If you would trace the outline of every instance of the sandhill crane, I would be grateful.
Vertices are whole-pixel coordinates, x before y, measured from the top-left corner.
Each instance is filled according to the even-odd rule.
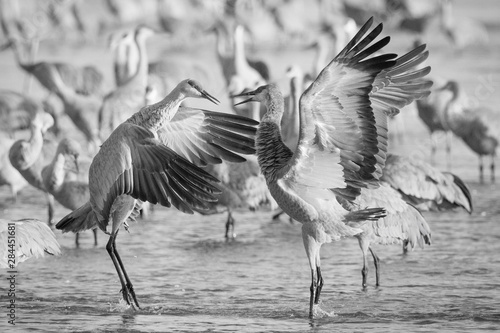
[[[358,239],[358,242],[363,254],[362,285],[365,289],[367,285],[368,267],[368,250],[372,254],[376,271],[376,286],[380,286],[380,262],[379,258],[371,247],[371,244],[391,245],[392,244],[406,244],[406,248],[414,249],[417,244],[423,249],[425,243],[431,245],[431,233],[430,228],[420,212],[414,207],[401,198],[401,194],[385,182],[381,182],[379,188],[375,189],[362,188],[360,194],[352,204],[347,200],[340,201],[344,207],[349,210],[367,207],[384,207],[388,215],[376,221],[370,221],[359,227],[364,231],[354,236]]]
[[[38,258],[46,254],[57,255],[61,255],[60,247],[51,229],[44,223],[35,219],[23,219],[12,221],[13,220],[0,219],[0,268],[14,268],[17,264],[33,257]],[[16,238],[15,261],[11,261],[9,247],[10,242],[7,241],[13,236]]]
[[[282,137],[285,144],[292,150],[296,148],[299,136],[299,107],[299,99],[304,90],[303,86],[304,76],[301,68],[297,65],[293,65],[287,69],[286,74],[290,81],[290,91],[285,108],[281,124],[282,128]]]
[[[43,166],[43,154],[41,154],[43,148],[44,142],[43,136],[47,129],[52,126],[53,120],[51,116],[44,112],[38,112],[31,121],[31,137],[27,140],[18,140],[12,145],[9,151],[9,160],[12,165],[26,180],[29,184],[47,194],[48,208],[48,222],[50,226],[53,221],[54,204],[52,195],[48,194],[43,184],[41,173]]]
[[[451,92],[452,96],[448,101],[444,109],[443,121],[445,128],[452,131],[455,135],[463,140],[468,147],[478,155],[479,159],[479,176],[481,184],[484,180],[483,156],[490,156],[491,160],[490,168],[491,172],[491,181],[495,182],[495,163],[496,149],[499,143],[500,137],[500,113],[496,110],[484,106],[472,107],[466,106],[460,96],[459,87],[456,81],[450,80],[440,90]]]
[[[77,181],[66,181],[66,174],[70,172],[78,173],[78,163],[77,159],[79,155],[80,148],[78,142],[65,138],[60,141],[55,155],[51,163],[42,169],[42,177],[45,188],[55,199],[58,202],[66,208],[71,210],[75,210],[89,201],[90,196],[88,183]],[[97,231],[94,227],[94,244],[97,245]],[[79,244],[79,233],[77,233],[75,240],[77,247]]]
[[[417,208],[421,211],[435,211],[450,210],[459,207],[464,208],[469,214],[473,211],[472,198],[469,189],[459,177],[449,172],[441,172],[432,166],[418,159],[391,154],[388,154],[383,174],[381,180],[385,182],[398,192],[404,201]],[[405,239],[403,242],[403,253],[407,253],[408,243]]]
[[[431,140],[431,164],[435,164],[435,157],[437,149],[439,132],[444,132],[445,134],[446,157],[448,170],[451,168],[451,139],[452,133],[444,124],[444,112],[445,108],[452,96],[451,92],[440,89],[447,83],[438,78],[434,80],[434,84],[432,92],[429,96],[416,101],[416,106],[419,117],[427,127],[430,132]]]
[[[424,44],[395,60],[396,54],[385,54],[365,60],[369,56],[386,46],[391,38],[387,37],[367,47],[382,31],[381,23],[364,38],[374,19],[370,19],[340,53],[330,63],[302,95],[300,101],[300,134],[297,148],[293,153],[282,141],[280,131],[281,118],[284,111],[284,100],[276,84],[270,84],[238,96],[252,96],[243,102],[257,101],[266,104],[267,110],[258,127],[256,142],[258,161],[270,191],[280,207],[292,218],[302,223],[302,235],[311,270],[312,281],[310,289],[309,316],[313,317],[319,310],[318,305],[323,282],[320,266],[320,248],[322,244],[362,233],[361,226],[368,221],[375,221],[386,215],[383,207],[349,211],[343,208],[337,200],[337,196],[349,201],[355,200],[362,188],[376,188],[383,169],[387,147],[387,115],[397,113],[401,107],[430,93],[428,89],[432,83],[419,80],[430,72],[430,68],[413,70],[428,57]]]
[[[94,153],[97,150],[100,143],[99,133],[97,128],[98,124],[98,114],[102,101],[100,97],[91,95],[87,96],[79,94],[64,84],[59,72],[52,68],[47,71],[46,80],[47,84],[52,92],[53,92],[63,101],[64,111],[72,121],[75,126],[83,133],[87,141],[90,153]]]
[[[15,140],[11,139],[6,133],[0,132],[0,186],[5,185],[9,186],[13,201],[16,202],[17,200],[17,193],[29,183],[25,179],[12,165],[9,158],[9,152]]]
[[[132,284],[117,251],[115,243],[118,231],[127,218],[140,207],[140,202],[147,201],[169,207],[172,205],[182,212],[193,213],[193,209],[208,208],[205,203],[217,200],[212,194],[221,192],[211,183],[218,180],[192,163],[203,165],[223,162],[222,161],[242,162],[246,160],[236,153],[251,154],[255,152],[253,137],[237,134],[252,132],[252,127],[256,125],[255,121],[239,116],[179,106],[188,97],[207,99],[215,103],[219,102],[201,88],[200,84],[195,81],[188,79],[180,82],[176,88],[160,102],[142,108],[125,122],[116,128],[104,143],[92,162],[89,172],[90,201],[65,217],[55,227],[62,230],[77,232],[97,225],[103,231],[110,235],[106,248],[113,262],[121,282],[123,298],[129,304],[133,303],[139,307]]]
[[[226,20],[222,21],[218,20],[209,31],[215,32],[216,38],[216,53],[227,86],[230,86],[231,79],[236,73],[236,44],[242,45],[238,47],[244,47],[244,33],[239,33],[239,36],[235,31],[235,25]],[[239,51],[238,55],[239,57],[243,56],[250,67],[257,71],[262,78],[266,81],[270,81],[270,71],[268,66],[263,60],[253,60],[246,57],[244,52]]]
[[[228,212],[225,228],[225,238],[227,239],[236,237],[234,225],[235,221],[233,215],[233,211],[237,209],[248,209],[255,210],[262,206],[266,206],[272,209],[277,208],[277,204],[272,197],[266,185],[266,181],[260,170],[256,156],[247,156],[247,161],[240,163],[227,163],[208,165],[204,169],[222,182],[218,185],[223,193],[216,195],[217,202],[209,203],[210,208],[208,211],[200,210],[199,213],[206,215],[220,213],[226,211]]]
[[[385,167],[381,179],[387,183],[401,194],[405,201],[422,211],[439,211],[457,208],[462,208],[469,213],[472,213],[473,208],[471,195],[469,189],[459,177],[449,172],[442,172],[425,162],[418,159],[400,155],[388,154]]]
[[[105,140],[108,136],[115,128],[132,115],[139,109],[145,105],[145,98],[148,76],[148,63],[146,47],[146,40],[155,33],[154,31],[146,26],[141,25],[135,29],[134,38],[139,50],[139,64],[136,73],[126,82],[104,97],[103,103],[99,112],[99,130],[101,140]]]
[[[229,81],[228,90],[230,96],[240,93],[247,90],[252,90],[266,83],[267,82],[260,73],[249,65],[245,55],[244,35],[245,31],[243,26],[237,25],[234,31],[234,67],[235,71]],[[249,106],[250,110],[246,110],[246,107],[242,108],[235,108],[236,113],[249,116],[255,120],[259,120],[261,116],[261,110],[258,104],[253,104]]]
[[[110,46],[114,53],[114,67],[115,81],[117,86],[123,86],[137,71],[140,58],[138,46],[135,41],[135,35],[134,31],[126,31],[118,35],[111,37]]]
[[[186,77],[190,77],[195,80],[201,81],[208,80],[210,76],[201,64],[183,59],[162,59],[148,64],[148,72],[147,89],[149,89],[148,104],[155,103],[159,101],[175,87],[178,82]],[[127,82],[137,73],[140,61],[139,46],[135,40],[133,31],[127,31],[119,37],[115,37],[112,42],[112,46],[115,50],[114,62],[115,70],[115,78],[118,86],[124,85]]]
[[[229,86],[230,81],[235,72],[234,61],[234,46],[230,37],[226,22],[220,20],[215,22],[214,26],[208,31],[214,31],[216,39],[215,48],[218,61],[222,71],[222,73],[226,83],[226,86]]]

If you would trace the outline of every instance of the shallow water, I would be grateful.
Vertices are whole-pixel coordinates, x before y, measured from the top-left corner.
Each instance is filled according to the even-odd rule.
[[[433,244],[423,250],[417,250],[403,257],[400,246],[375,246],[382,261],[382,280],[380,288],[374,286],[374,267],[370,267],[369,287],[364,291],[361,286],[361,254],[356,240],[350,239],[325,245],[322,250],[322,267],[325,280],[320,308],[333,315],[311,321],[307,318],[310,275],[298,224],[290,224],[285,216],[278,221],[272,221],[270,212],[237,213],[237,240],[226,242],[223,237],[225,215],[206,216],[184,215],[174,210],[157,208],[149,218],[132,224],[130,233],[122,232],[117,239],[118,248],[134,285],[141,307],[138,311],[126,308],[121,300],[120,285],[114,269],[105,249],[106,235],[99,233],[99,246],[94,248],[91,233],[82,234],[80,248],[75,248],[73,235],[55,231],[64,255],[23,262],[18,268],[16,301],[18,305],[16,328],[35,328],[50,331],[134,332],[197,331],[298,332],[305,331],[330,332],[334,329],[352,331],[467,331],[498,328],[500,321],[499,301],[500,245],[500,225],[498,221],[498,209],[493,208],[490,199],[500,197],[499,185],[473,185],[475,212],[471,215],[461,212],[424,214],[432,227]],[[20,200],[36,201],[37,192],[25,191]],[[4,215],[20,215],[21,210],[3,205]],[[39,210],[29,213],[26,206],[21,209],[24,215],[40,215]],[[4,319],[0,327],[7,327]],[[8,195],[2,190],[2,199]]]
[[[130,233],[121,231],[117,239],[117,246],[135,288],[142,309],[135,311],[126,308],[121,300],[120,283],[105,248],[108,237],[99,231],[99,245],[94,248],[91,232],[81,235],[81,248],[75,248],[73,235],[54,232],[62,247],[62,256],[29,260],[20,264],[16,281],[17,331],[168,332],[179,331],[202,332],[301,332],[305,331],[320,332],[344,331],[355,332],[466,332],[500,329],[500,222],[500,185],[481,184],[477,183],[477,159],[459,139],[453,139],[452,170],[471,187],[475,211],[471,216],[462,211],[439,213],[424,213],[432,229],[432,245],[403,256],[400,246],[374,246],[382,262],[381,287],[375,288],[374,268],[371,262],[368,289],[362,290],[361,282],[362,257],[356,239],[349,239],[322,246],[322,270],[325,281],[320,308],[332,315],[310,321],[308,317],[310,274],[298,223],[292,224],[284,217],[272,222],[270,212],[237,212],[236,240],[227,242],[223,239],[225,214],[211,216],[187,215],[160,207],[147,219],[131,224]],[[491,47],[469,50],[456,56],[439,37],[425,36],[431,50],[429,61],[434,75],[458,79],[467,94],[483,104],[494,106],[500,105],[499,29],[491,37]],[[396,153],[429,159],[430,143],[427,132],[410,107],[398,116],[404,118],[403,141],[394,141],[389,148]],[[3,218],[18,219],[28,217],[47,219],[43,196],[29,188],[22,189],[16,206],[8,201],[8,189],[0,186],[0,211]],[[42,49],[40,58],[72,59],[79,64],[96,63],[104,70],[111,88],[111,56],[103,45],[78,49]],[[313,53],[301,50],[265,50],[260,54],[271,62],[273,75],[286,88],[283,72],[288,64],[297,63],[309,68]],[[22,87],[22,78],[10,54],[2,53],[0,57],[0,71],[10,80],[0,80],[0,88]],[[491,6],[500,4],[493,1],[481,7],[459,0],[460,13],[494,21]],[[0,332],[13,329],[6,321],[5,271],[2,271]],[[396,50],[404,50],[412,42],[406,34],[394,35]],[[216,66],[211,45],[200,51],[208,62]],[[446,170],[446,161],[441,147],[436,162],[439,169]],[[57,205],[56,218],[62,218],[68,211]],[[210,87],[209,91],[219,98],[223,89]],[[486,95],[476,96],[475,92],[482,87]],[[41,97],[46,94],[39,88],[34,92]],[[162,52],[152,49],[156,56]],[[484,87],[485,80],[492,84]],[[226,107],[223,102],[218,111]]]

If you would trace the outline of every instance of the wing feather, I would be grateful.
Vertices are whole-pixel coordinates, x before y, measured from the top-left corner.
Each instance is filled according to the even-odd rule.
[[[204,201],[215,201],[214,194],[220,193],[219,189],[212,184],[219,181],[217,179],[180,156],[155,138],[153,133],[141,127],[128,123],[123,123],[117,128],[103,145],[91,165],[88,178],[95,180],[90,185],[91,197],[91,204],[97,212],[99,220],[106,223],[112,206],[116,198],[121,195],[127,194],[142,201],[148,201],[152,203],[159,203],[167,207],[171,205],[184,212],[192,213],[194,208],[201,209],[205,208]]]
[[[320,74],[316,80],[302,95],[300,101],[300,111],[301,125],[298,148],[288,165],[289,171],[284,176],[302,185],[336,189],[357,188],[377,185],[377,180],[373,175],[376,171],[378,147],[378,133],[369,95],[376,76],[383,70],[395,65],[395,54],[387,54],[365,59],[386,45],[391,38],[387,37],[367,47],[382,32],[382,25],[377,26],[363,38],[371,26],[371,19]],[[338,193],[347,193],[352,200],[359,191],[347,190]]]
[[[387,155],[387,115],[397,113],[399,109],[414,100],[428,95],[431,82],[422,79],[430,72],[430,67],[415,69],[429,57],[424,44],[398,58],[395,54],[372,55],[388,44],[391,38],[386,37],[372,43],[382,31],[381,23],[369,32],[373,19],[370,19],[339,54],[322,71],[300,98],[300,125],[299,144],[291,159],[277,174],[288,180],[304,186],[330,188],[338,195],[352,201],[360,194],[360,188],[374,188],[379,186],[378,180],[382,175],[382,171]]]
[[[235,115],[185,107],[180,107],[175,116],[158,131],[159,140],[176,152],[186,157],[189,161],[199,165],[205,165],[208,163],[219,163],[223,160],[234,162],[242,162],[246,160],[238,154],[255,154],[255,138],[257,122],[248,118]]]

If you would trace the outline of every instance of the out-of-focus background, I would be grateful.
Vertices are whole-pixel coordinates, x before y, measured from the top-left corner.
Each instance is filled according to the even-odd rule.
[[[383,36],[391,35],[391,43],[382,51],[402,54],[422,43],[427,44],[434,88],[428,103],[437,109],[434,127],[427,126],[415,103],[404,108],[389,124],[389,151],[432,164],[441,171],[450,171],[462,179],[471,192],[474,211],[423,212],[432,230],[433,245],[402,258],[400,246],[375,247],[383,263],[381,288],[374,288],[374,266],[370,266],[369,288],[362,290],[360,282],[361,255],[355,239],[325,245],[321,251],[325,282],[321,306],[337,314],[312,323],[307,320],[310,274],[298,223],[290,223],[285,216],[273,222],[269,207],[256,211],[240,210],[235,213],[237,238],[227,242],[223,235],[227,215],[185,215],[175,210],[158,207],[144,219],[131,224],[130,233],[121,232],[117,243],[143,308],[137,312],[125,310],[120,302],[119,282],[105,249],[108,237],[99,231],[99,244],[94,247],[91,232],[81,233],[79,247],[75,247],[75,236],[54,230],[64,255],[28,261],[19,265],[19,327],[63,331],[125,332],[176,331],[330,332],[337,329],[369,331],[469,331],[498,328],[499,223],[499,186],[490,179],[491,149],[483,157],[483,180],[479,175],[479,153],[475,146],[487,134],[500,141],[500,31],[500,3],[496,0],[406,0],[317,0],[0,0],[0,213],[4,219],[36,218],[47,221],[47,200],[43,189],[24,180],[12,167],[8,152],[16,140],[30,140],[35,129],[47,127],[41,164],[49,165],[62,138],[76,139],[80,145],[80,173],[66,175],[67,180],[87,181],[88,165],[106,135],[95,131],[101,109],[137,111],[143,105],[161,100],[181,79],[193,78],[222,102],[218,106],[199,100],[187,102],[210,110],[240,113],[258,118],[261,110],[234,108],[231,95],[267,82],[277,83],[287,97],[293,87],[300,93],[305,87],[290,78],[308,82],[336,55],[369,17],[384,24]],[[454,110],[469,120],[456,124],[446,121],[443,111],[454,92],[458,98]],[[53,217],[55,223],[73,209],[55,201]],[[141,63],[146,55],[150,70],[141,72]],[[41,110],[53,120],[39,120]],[[150,37],[136,33],[144,26]],[[134,101],[133,84],[141,93]],[[449,94],[439,100],[442,90]],[[0,330],[7,326],[2,318]]]

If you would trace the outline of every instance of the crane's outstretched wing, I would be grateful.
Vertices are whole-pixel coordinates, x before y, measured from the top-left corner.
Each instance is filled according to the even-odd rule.
[[[244,162],[246,159],[235,153],[248,154],[255,154],[254,139],[256,132],[255,126],[259,123],[252,119],[236,115],[185,107],[181,106],[175,116],[158,131],[159,140],[177,153],[183,156],[191,162],[197,165],[202,165],[220,163],[224,160],[232,162]]]
[[[359,195],[361,188],[374,188],[378,186],[378,180],[382,174],[381,170],[385,162],[387,146],[387,113],[391,110],[405,105],[415,99],[426,95],[430,84],[411,81],[420,79],[428,73],[428,69],[413,71],[414,67],[424,61],[427,55],[423,53],[424,45],[397,59],[395,54],[384,54],[366,59],[389,43],[390,37],[385,37],[372,45],[368,46],[382,31],[381,23],[364,37],[373,22],[371,18],[345,47],[321,73],[301,97],[300,104],[301,126],[299,140],[299,146],[289,164],[289,170],[282,170],[282,175],[293,182],[310,187],[330,188],[338,195],[352,201]]]
[[[376,169],[378,146],[376,123],[369,97],[376,76],[383,70],[395,65],[395,54],[386,54],[365,60],[369,56],[378,51],[390,41],[388,36],[366,48],[382,31],[381,23],[364,38],[363,36],[371,26],[372,20],[369,20],[347,45],[319,75],[300,98],[300,111],[301,125],[298,147],[288,165],[289,170],[283,170],[283,177],[298,184],[313,187],[350,190],[341,194],[354,198],[361,187],[376,187],[378,183],[374,173]],[[357,193],[350,193],[354,189],[358,189]]]
[[[397,59],[394,66],[379,73],[375,79],[370,96],[377,129],[378,139],[378,152],[375,156],[377,160],[376,171],[376,178],[380,177],[385,164],[388,134],[388,117],[393,117],[399,113],[399,109],[409,104],[413,101],[419,99],[429,96],[431,87],[433,82],[429,80],[422,80],[426,75],[430,73],[431,68],[428,66],[424,68],[417,69],[428,57],[429,52],[424,50],[427,45],[423,44]]]
[[[32,257],[36,257],[37,258],[45,255],[45,253],[53,255],[61,255],[60,247],[53,233],[46,223],[35,219],[22,219],[16,221],[0,220],[2,230],[0,233],[0,244],[2,244],[2,249],[0,255],[0,267],[4,268],[8,267],[7,254],[7,224],[11,222],[15,223],[15,232],[17,251],[17,263],[24,261]]]
[[[122,194],[127,194],[142,201],[148,201],[154,204],[159,203],[169,208],[171,204],[178,209],[187,213],[193,213],[192,208],[202,209],[206,208],[204,202],[217,200],[212,195],[221,192],[209,182],[218,182],[217,179],[179,155],[156,139],[153,133],[139,126],[128,123],[123,123],[117,128],[103,145],[90,166],[89,179],[95,180],[90,183],[91,203],[94,211],[102,212],[102,216],[97,216],[100,221],[107,219],[115,199]]]
[[[434,210],[450,209],[456,207],[462,207],[470,213],[472,210],[472,203],[470,191],[460,178],[452,174],[442,172],[430,165],[422,161],[415,159],[396,155],[388,154],[383,176],[381,178],[395,189],[400,192],[405,200],[421,209]]]

